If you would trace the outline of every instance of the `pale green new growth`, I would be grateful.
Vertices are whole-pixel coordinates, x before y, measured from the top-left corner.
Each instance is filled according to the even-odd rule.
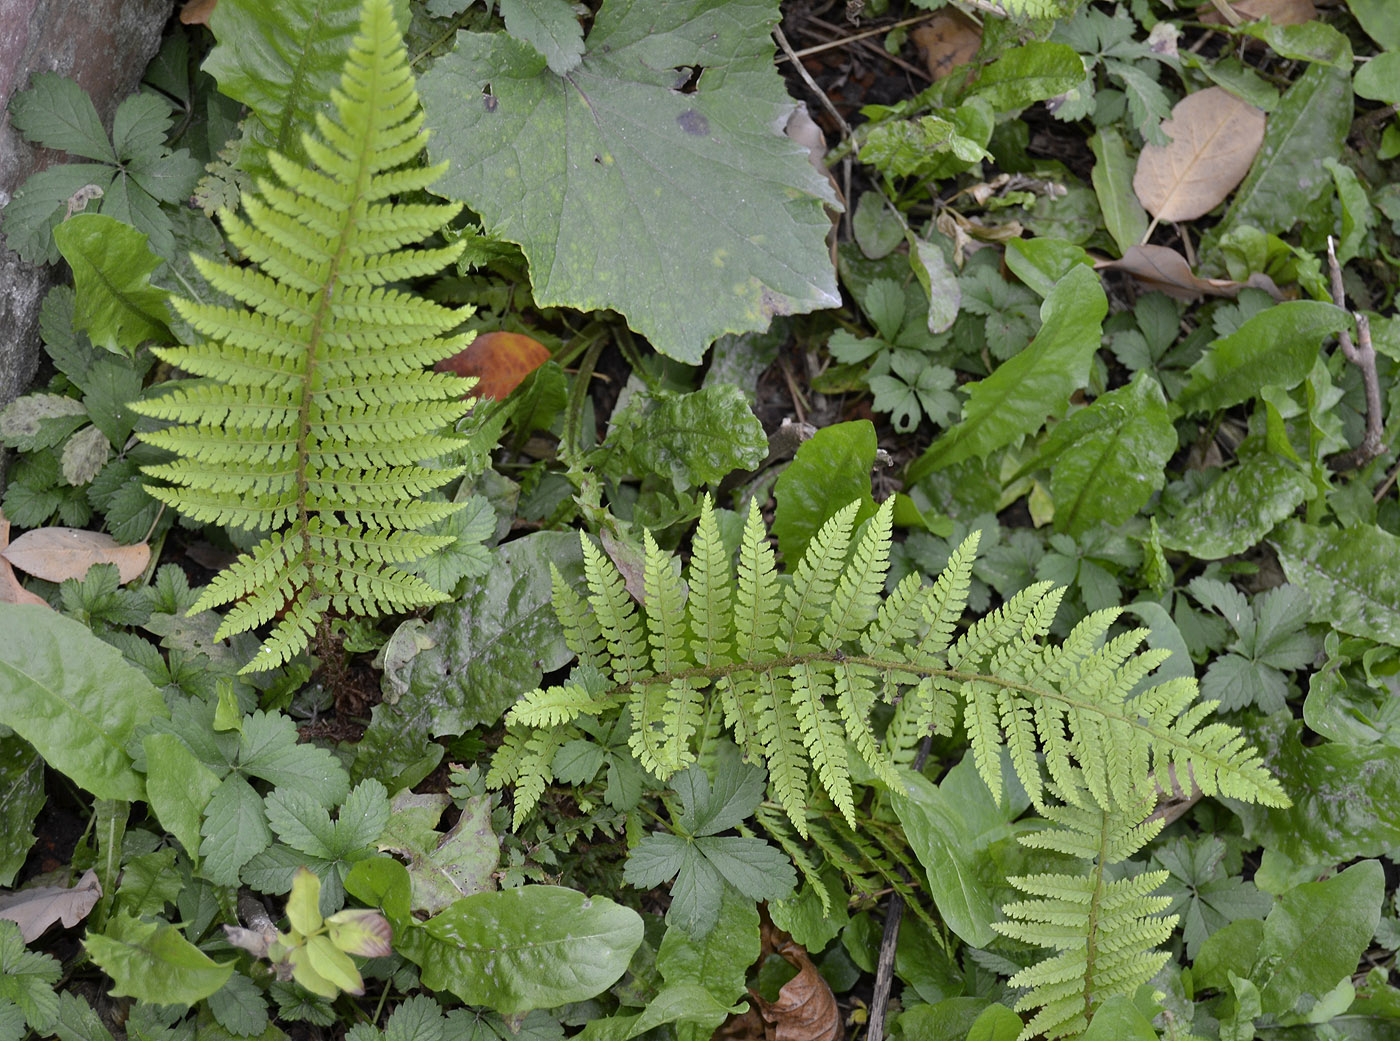
[[[420,578],[397,567],[449,545],[453,539],[414,533],[460,507],[417,499],[463,472],[422,463],[460,448],[464,439],[444,433],[470,406],[461,397],[471,383],[424,368],[465,348],[471,335],[446,337],[467,315],[390,287],[396,281],[436,272],[455,260],[464,244],[423,250],[409,246],[442,229],[460,209],[460,204],[397,204],[387,199],[432,185],[447,167],[416,165],[426,139],[417,93],[389,0],[365,0],[361,27],[332,100],[338,120],[317,114],[317,135],[303,139],[317,171],[272,153],[268,158],[282,185],[259,181],[259,195],[244,194],[245,219],[225,210],[220,216],[229,240],[250,263],[240,266],[194,258],[210,285],[247,306],[233,307],[175,299],[174,307],[206,341],[195,346],[156,349],[161,359],[201,379],[180,383],[166,395],[130,407],[174,426],[141,436],[180,457],[144,471],[170,484],[149,487],[150,493],[193,519],[273,533],[214,579],[193,609],[199,611],[236,601],[218,632],[220,639],[280,618],[249,671],[277,666],[302,649],[327,611],[366,614],[401,611],[447,599]]]
[[[969,732],[978,769],[993,791],[1000,792],[1000,747],[1007,744],[1013,769],[1039,809],[1045,810],[1045,772],[1068,803],[1114,810],[1138,805],[1154,771],[1172,766],[1206,792],[1281,806],[1288,800],[1236,728],[1219,722],[1201,726],[1213,705],[1197,704],[1195,680],[1175,680],[1129,695],[1165,657],[1160,651],[1136,652],[1146,633],[1137,629],[1103,642],[1117,611],[1098,612],[1081,622],[1061,646],[1044,643],[1061,593],[1045,584],[1030,587],[953,639],[965,603],[977,537],[967,540],[932,587],[907,578],[887,597],[883,592],[891,535],[892,504],[884,504],[852,545],[857,504],[840,509],[817,533],[789,583],[782,582],[756,505],[750,510],[739,550],[737,585],[707,500],[696,535],[686,593],[669,558],[647,539],[644,609],[638,610],[612,562],[584,538],[587,603],[556,578],[556,606],[570,646],[582,659],[567,685],[527,693],[508,715],[508,737],[492,763],[492,785],[516,784],[516,821],[524,820],[552,775],[553,750],[581,733],[574,721],[629,705],[633,723],[631,748],[643,766],[661,779],[695,761],[692,737],[701,729],[705,701],[717,696],[736,741],[751,760],[765,762],[775,796],[801,834],[807,833],[806,803],[813,776],[852,826],[856,819],[847,755],[848,741],[877,777],[896,788],[895,763],[928,731],[951,732],[959,710]],[[871,728],[869,714],[877,700],[899,705],[882,747]]]

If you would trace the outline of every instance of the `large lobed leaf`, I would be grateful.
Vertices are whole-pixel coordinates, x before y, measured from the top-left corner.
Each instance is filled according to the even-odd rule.
[[[721,333],[765,329],[772,316],[840,306],[825,239],[829,226],[822,204],[836,204],[830,185],[810,165],[805,150],[781,134],[792,105],[772,64],[771,30],[779,13],[773,0],[734,0],[721,6],[699,0],[655,4],[606,0],[596,16],[581,63],[560,77],[534,47],[504,34],[459,33],[455,52],[440,59],[421,82],[434,156],[453,160],[442,189],[479,211],[493,235],[521,244],[530,265],[534,296],[538,304],[617,309],[664,354],[694,364]],[[692,93],[685,87],[693,67],[701,71]]]

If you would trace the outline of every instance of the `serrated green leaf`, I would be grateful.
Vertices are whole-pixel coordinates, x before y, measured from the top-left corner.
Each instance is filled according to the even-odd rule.
[[[207,997],[207,1005],[216,1022],[231,1034],[243,1038],[256,1038],[268,1029],[269,1017],[266,1001],[261,991],[251,978],[241,973],[234,973],[220,989]]]
[[[69,201],[90,186],[103,191],[111,187],[115,173],[112,167],[98,164],[83,163],[51,166],[31,176],[17,189],[2,214],[6,246],[30,264],[54,264],[61,258],[52,233],[69,212]]]
[[[519,888],[464,897],[430,920],[395,937],[398,951],[421,966],[424,987],[449,990],[470,1004],[486,1006],[509,1016],[592,998],[617,981],[644,937],[640,915],[607,899],[553,886],[525,886]]]
[[[1325,158],[1339,159],[1342,144],[1352,122],[1353,102],[1348,69],[1313,64],[1288,88],[1276,109],[1270,114],[1262,146],[1218,231],[1223,235],[1232,228],[1251,226],[1276,234],[1292,228],[1297,222],[1328,221],[1325,208],[1331,181],[1323,165]]]
[[[62,967],[58,960],[46,954],[27,950],[18,925],[6,919],[0,919],[0,1002],[12,1002],[36,1033],[48,1034],[59,1011],[59,1000],[52,988],[62,974]]]
[[[1084,64],[1073,48],[1062,43],[1036,42],[1021,46],[1004,49],[995,60],[982,69],[972,88],[973,93],[989,102],[997,112],[1009,112],[1066,92],[1080,83],[1086,74]]]
[[[753,901],[728,888],[721,898],[720,912],[716,924],[702,940],[696,940],[684,929],[669,927],[657,951],[657,967],[668,984],[689,983],[701,985],[719,1004],[730,1005],[744,996],[747,967],[753,964],[759,953],[759,915]],[[692,1014],[687,1025],[677,1030],[681,1041],[705,1041],[720,1021]]]
[[[761,901],[783,899],[792,895],[797,881],[795,869],[787,856],[762,839],[739,836],[703,836],[695,839],[695,847],[729,884],[751,899]]]
[[[185,885],[185,880],[175,869],[176,849],[169,847],[132,858],[122,866],[122,876],[116,899],[118,909],[135,917],[160,915],[167,904],[174,903]]]
[[[1087,384],[1090,362],[1099,343],[1108,303],[1095,272],[1077,264],[1055,286],[1041,306],[1041,330],[1028,347],[998,367],[989,377],[971,385],[961,422],[941,436],[909,469],[907,480],[914,483],[930,473],[974,456],[980,457],[1039,429],[1048,416],[1064,412],[1073,391]]]
[[[1056,530],[1076,535],[1101,524],[1118,525],[1132,516],[1164,483],[1166,465],[1176,450],[1177,438],[1161,387],[1150,375],[1140,372],[1129,385],[1105,394],[1055,427],[1039,456],[1038,465],[1050,468],[1050,491],[1055,504],[1054,523]]]
[[[12,125],[35,144],[106,163],[115,163],[117,158],[88,93],[73,80],[52,72],[38,72],[30,79],[30,88],[15,94],[10,103],[9,112]]]
[[[531,45],[544,56],[551,71],[561,77],[577,67],[584,53],[583,33],[579,6],[569,0],[500,0],[499,9],[510,35]]]
[[[1288,580],[1304,589],[1312,605],[1312,619],[1329,623],[1344,632],[1373,639],[1384,644],[1400,644],[1400,538],[1374,525],[1356,525],[1344,531],[1296,522],[1282,527],[1273,543]]]
[[[216,78],[221,93],[246,105],[254,117],[245,131],[253,146],[243,146],[239,161],[254,176],[268,176],[267,150],[274,150],[299,162],[307,162],[301,135],[315,124],[315,116],[328,107],[331,90],[338,85],[344,59],[360,25],[361,4],[356,0],[286,0],[270,6],[260,0],[225,0],[210,14],[209,27],[218,42],[203,62],[203,70]],[[394,0],[395,16],[401,31],[408,26],[408,0]]]
[[[1176,401],[1186,412],[1209,412],[1251,400],[1265,384],[1291,387],[1306,378],[1325,339],[1349,327],[1349,317],[1343,309],[1322,301],[1289,301],[1269,307],[1245,321],[1234,333],[1214,341],[1187,373],[1191,380]]]
[[[295,723],[287,716],[258,710],[244,718],[239,738],[239,768],[278,787],[296,788],[318,800],[323,805],[334,805],[344,800],[350,788],[348,775],[338,759],[329,750],[313,745],[300,743]]]
[[[235,774],[226,777],[214,791],[205,808],[201,831],[203,839],[198,852],[203,861],[202,872],[210,881],[220,885],[238,885],[240,869],[268,846],[272,839],[272,833],[267,824],[262,799],[244,778]]]
[[[85,376],[84,405],[96,426],[104,433],[113,445],[125,446],[138,417],[129,406],[142,392],[144,366],[104,354],[89,367]]]
[[[124,745],[139,724],[168,714],[159,692],[115,650],[97,638],[86,626],[38,606],[0,603],[0,631],[6,634],[0,645],[0,717],[40,752],[47,763],[99,798],[136,801],[144,798],[143,778],[133,770]]]
[[[1280,896],[1265,922],[1258,963],[1266,968],[1257,977],[1263,1011],[1277,1015],[1291,1014],[1304,998],[1320,999],[1355,971],[1358,961],[1367,948],[1379,920],[1385,889],[1384,871],[1378,861],[1370,860],[1355,864],[1326,881],[1303,884]]]
[[[491,553],[485,543],[494,535],[497,519],[490,501],[483,495],[472,495],[465,506],[442,520],[422,529],[425,535],[453,535],[456,540],[452,545],[434,552],[419,562],[419,573],[434,589],[450,594],[463,578],[481,576],[491,568]]]
[[[148,247],[148,235],[107,215],[82,213],[64,222],[53,232],[59,250],[72,268],[77,294],[74,322],[95,344],[115,353],[132,354],[145,340],[170,338],[166,323],[166,291],[150,285],[150,275],[162,262]]]
[[[194,1004],[220,989],[233,973],[234,962],[216,963],[192,944],[173,925],[139,920],[123,912],[115,916],[102,934],[89,934],[83,943],[91,957],[115,982],[111,994],[162,1004]]]
[[[771,27],[777,22],[777,4],[767,0],[741,0],[719,7],[697,0],[644,6],[608,0],[595,16],[581,63],[561,80],[534,48],[501,34],[458,33],[456,51],[438,60],[420,83],[434,158],[453,160],[441,187],[482,215],[490,235],[520,244],[530,264],[534,297],[538,305],[616,309],[664,355],[695,364],[718,335],[766,328],[772,316],[837,306],[839,300],[825,239],[829,226],[822,204],[835,202],[829,183],[810,166],[804,149],[780,134],[790,104],[772,61]],[[693,65],[701,70],[693,92],[681,91]]]
[[[12,732],[0,738],[0,887],[11,886],[36,838],[33,829],[34,822],[45,801],[43,758],[30,744]]]

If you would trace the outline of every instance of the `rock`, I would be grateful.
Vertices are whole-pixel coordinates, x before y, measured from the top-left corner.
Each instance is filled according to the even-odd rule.
[[[28,87],[31,73],[52,71],[75,79],[91,96],[108,129],[115,107],[137,88],[146,67],[160,45],[162,29],[173,11],[173,0],[0,0],[0,113],[4,113],[13,94]],[[40,304],[49,287],[61,278],[61,267],[36,268],[21,261],[17,255],[0,245],[0,406],[26,390],[37,369],[41,348],[37,323]],[[31,147],[10,125],[7,113],[0,116],[0,208],[8,203],[15,190],[34,172],[64,159],[63,154]]]

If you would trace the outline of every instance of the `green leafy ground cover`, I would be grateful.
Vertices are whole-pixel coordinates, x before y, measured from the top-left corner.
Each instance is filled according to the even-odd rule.
[[[865,3],[860,41],[809,3],[396,0],[220,0],[206,28],[177,26],[109,129],[72,82],[38,75],[9,110],[20,132],[71,159],[31,178],[0,215],[10,248],[73,272],[44,302],[41,383],[0,413],[6,473],[0,594],[0,1039],[262,1039],[651,1038],[895,1036],[906,1040],[1400,1038],[1400,511],[1395,483],[1400,231],[1400,22],[1388,1],[1091,2]],[[546,356],[508,396],[461,405],[457,377],[426,371],[481,331],[527,333]],[[954,74],[865,93],[850,82],[870,62],[938,65],[961,37]],[[788,137],[796,96],[826,121],[829,149]],[[497,340],[470,371],[498,381],[523,355]],[[774,55],[827,42],[809,85]]]

